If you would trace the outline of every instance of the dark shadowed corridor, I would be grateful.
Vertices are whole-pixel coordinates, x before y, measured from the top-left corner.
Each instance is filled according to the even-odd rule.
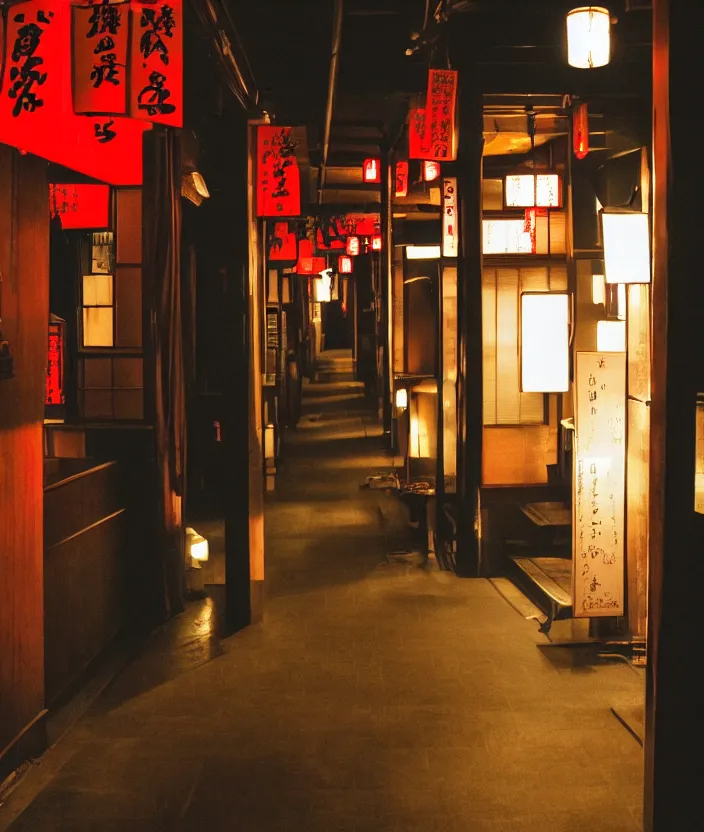
[[[641,681],[633,667],[555,648],[485,580],[464,580],[416,563],[391,562],[386,553],[406,545],[407,522],[401,503],[383,492],[359,489],[368,474],[390,469],[374,416],[364,406],[359,384],[345,380],[348,360],[322,355],[320,382],[306,386],[303,418],[289,445],[275,496],[267,504],[267,550],[270,567],[266,620],[220,643],[209,636],[209,608],[195,606],[156,635],[74,730],[33,769],[0,812],[0,829],[34,797],[11,827],[12,832],[199,830],[241,830],[245,832],[421,831],[564,832],[639,830],[642,749],[609,711],[616,702],[639,698]]]

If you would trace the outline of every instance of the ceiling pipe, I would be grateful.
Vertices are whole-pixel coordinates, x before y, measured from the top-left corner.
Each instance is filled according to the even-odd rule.
[[[325,119],[323,147],[318,187],[318,204],[322,204],[322,197],[325,183],[335,96],[338,70],[343,18],[343,0],[336,0],[334,12],[332,45],[327,102]]]

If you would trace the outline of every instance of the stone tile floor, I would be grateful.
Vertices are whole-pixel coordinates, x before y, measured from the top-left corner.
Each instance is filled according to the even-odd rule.
[[[216,830],[239,832],[481,832],[635,832],[641,828],[642,754],[640,746],[609,711],[614,699],[640,696],[638,673],[623,663],[595,662],[582,651],[547,647],[534,622],[524,620],[486,580],[460,580],[442,572],[387,561],[386,553],[407,543],[404,510],[391,495],[359,488],[367,475],[389,469],[391,462],[357,385],[335,380],[307,387],[304,418],[287,443],[276,492],[267,505],[268,602],[265,622],[205,649],[199,638],[178,642],[178,620],[159,633],[60,744],[60,766],[10,827],[11,832],[136,832]],[[210,607],[207,602],[181,617],[208,642]],[[0,830],[17,807],[22,785],[0,813]],[[196,654],[190,670],[174,662],[170,650]]]

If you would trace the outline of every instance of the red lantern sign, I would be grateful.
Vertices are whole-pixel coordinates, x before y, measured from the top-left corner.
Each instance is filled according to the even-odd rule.
[[[131,0],[132,36],[130,68],[130,101],[129,114],[133,118],[179,127],[183,127],[183,17],[182,0],[164,0],[156,2]]]
[[[110,189],[108,185],[79,183],[81,184],[49,184],[49,198],[51,218],[59,218],[63,230],[76,229],[90,229],[95,230],[109,228],[109,218]]]
[[[429,148],[426,142],[425,126],[426,122],[426,110],[418,108],[410,110],[408,127],[409,159],[422,159],[426,158],[430,155]]]
[[[422,162],[422,177],[423,181],[428,182],[434,181],[440,178],[441,172],[441,167],[439,162],[426,160]]]
[[[301,211],[300,196],[300,174],[297,159],[295,155],[295,143],[292,138],[292,128],[266,125],[257,127],[257,217],[298,217]]]
[[[381,183],[381,160],[378,158],[370,158],[363,161],[363,183]]]
[[[409,166],[407,161],[397,161],[395,168],[395,197],[406,197],[408,194],[408,186]]]
[[[6,9],[5,48],[2,87],[0,91],[0,142],[6,144],[114,185],[138,185],[142,183],[142,137],[149,124],[119,117],[88,117],[76,115],[73,108],[71,74],[71,5],[65,0],[28,0]]]
[[[573,115],[572,127],[573,131],[573,150],[575,157],[580,160],[584,159],[589,153],[589,133],[588,114],[587,103],[582,103],[574,110]]]
[[[353,261],[351,257],[346,255],[341,255],[338,259],[338,272],[341,274],[351,274],[353,271]]]
[[[59,406],[65,404],[64,385],[64,374],[65,322],[53,315],[49,324],[48,339],[48,350],[47,371],[45,383],[45,406]]]
[[[383,246],[383,239],[381,235],[373,235],[371,239],[371,247],[372,251],[381,251]]]
[[[429,73],[426,103],[426,113],[424,129],[424,142],[429,150],[425,158],[453,160],[456,158],[455,116],[458,79],[458,72],[454,70],[431,69]]]
[[[352,256],[358,256],[360,253],[360,241],[359,237],[355,236],[351,236],[347,238],[346,251],[347,255]]]
[[[78,6],[72,6],[73,107],[76,114],[107,115],[126,115],[128,106],[128,74],[127,70],[130,26],[129,15],[129,3],[123,0],[115,3]]]

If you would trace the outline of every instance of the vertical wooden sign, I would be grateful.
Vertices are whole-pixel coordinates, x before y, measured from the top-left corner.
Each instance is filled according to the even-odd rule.
[[[575,379],[576,440],[574,470],[573,529],[573,613],[575,617],[595,617],[624,615],[624,547],[626,412],[626,353],[578,352],[576,356]]]

